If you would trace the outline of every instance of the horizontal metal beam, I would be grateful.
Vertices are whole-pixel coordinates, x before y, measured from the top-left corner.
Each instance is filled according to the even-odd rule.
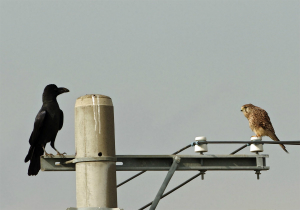
[[[269,168],[266,164],[266,158],[270,156],[266,155],[116,155],[116,171],[141,171],[145,170],[152,171],[168,171],[173,162],[173,157],[178,156],[181,160],[176,170],[179,171],[211,170],[268,170]],[[41,156],[41,170],[46,171],[75,171],[75,162],[79,162],[74,155],[66,155],[65,158],[59,157],[61,156],[47,157]],[[104,156],[90,160],[88,159],[80,158],[80,161],[88,161],[92,162],[97,161],[107,161]],[[67,162],[70,164],[65,164]]]

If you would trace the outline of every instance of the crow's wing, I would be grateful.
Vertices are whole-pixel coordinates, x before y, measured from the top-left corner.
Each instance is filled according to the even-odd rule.
[[[63,126],[64,116],[64,115],[62,110],[60,110],[60,118],[59,125],[59,129],[60,131]]]
[[[31,134],[29,141],[30,145],[34,146],[37,142],[37,140],[41,132],[47,113],[45,110],[40,110],[35,119],[34,126],[34,128]]]

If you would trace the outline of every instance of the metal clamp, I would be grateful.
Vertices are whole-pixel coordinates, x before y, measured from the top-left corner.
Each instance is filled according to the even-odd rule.
[[[81,158],[76,158],[65,162],[64,164],[76,163],[83,162],[104,162],[108,161],[113,162],[117,162],[117,158],[115,157],[85,157]]]
[[[173,158],[175,160],[177,164],[179,164],[181,159],[180,157],[176,156]]]

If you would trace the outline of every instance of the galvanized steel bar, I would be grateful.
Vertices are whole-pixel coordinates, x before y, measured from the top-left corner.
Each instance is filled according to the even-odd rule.
[[[199,170],[268,170],[265,159],[269,155],[176,155],[181,158],[181,160],[176,170],[186,171]],[[144,171],[148,170],[155,171],[168,171],[173,161],[174,155],[116,155],[116,161],[121,163],[122,161],[123,165],[116,165],[116,171]],[[66,159],[59,156],[54,156],[54,158],[46,157],[41,157],[41,170],[46,171],[75,171],[75,163],[65,164],[63,163],[67,162],[73,162],[82,161],[85,159],[83,158],[71,160],[73,156],[66,156]],[[257,157],[261,157],[263,160],[263,166],[258,168],[257,162]],[[106,162],[105,158],[93,158],[94,162]]]
[[[256,158],[261,157],[265,158],[269,155],[200,155],[178,155],[181,159],[180,165],[179,163],[177,170],[185,171],[192,170],[255,170],[260,169],[257,167]],[[129,155],[124,156],[120,155],[117,157],[117,161],[123,163],[123,165],[117,165],[117,171],[130,171],[143,170],[160,171],[164,171],[168,170],[172,162],[174,155],[137,155],[133,156]],[[262,168],[262,170],[269,170],[265,165]]]
[[[177,168],[180,161],[180,158],[176,156],[177,157],[174,157],[173,163],[168,172],[165,179],[164,180],[154,200],[153,201],[152,206],[151,204],[150,210],[155,210],[156,206],[158,205],[158,203],[166,188],[176,169]]]
[[[145,170],[143,171],[142,171],[139,173],[133,176],[117,185],[117,187],[119,187],[133,179],[137,177],[146,172],[146,170]],[[175,155],[187,149],[187,148],[191,147],[191,144],[188,145],[177,151],[172,154],[173,155]]]

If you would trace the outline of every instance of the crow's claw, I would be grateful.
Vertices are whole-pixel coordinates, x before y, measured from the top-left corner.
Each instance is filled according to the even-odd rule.
[[[58,153],[56,154],[64,158],[65,158],[64,154],[67,154],[65,152],[63,153],[56,152]]]
[[[50,153],[46,153],[45,151],[45,154],[48,158],[50,156],[52,159],[54,156],[54,155]]]

